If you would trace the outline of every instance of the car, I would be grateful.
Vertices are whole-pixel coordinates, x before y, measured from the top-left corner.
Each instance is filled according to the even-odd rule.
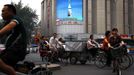
[[[128,52],[128,53],[133,54],[134,54],[134,40],[132,39],[123,39],[123,41],[127,44]]]
[[[28,44],[27,51],[29,53],[36,53],[38,50],[38,45],[36,44],[30,44],[29,46]]]

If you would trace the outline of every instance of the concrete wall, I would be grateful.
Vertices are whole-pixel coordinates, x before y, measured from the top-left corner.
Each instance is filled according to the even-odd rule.
[[[105,24],[106,28],[105,26],[106,30],[111,30],[111,26],[112,28],[111,23],[111,18],[110,5],[110,0],[106,0],[105,3],[105,18],[106,22],[105,20],[106,26]]]
[[[85,30],[84,25],[60,25],[58,26],[57,27],[57,33],[64,34],[77,33],[85,33],[85,32],[84,28]]]
[[[117,27],[116,25],[117,29],[118,27],[119,33],[123,34],[124,32],[124,28],[123,24],[124,26],[123,21],[123,0],[116,0],[116,23]]]
[[[106,31],[106,27],[105,29],[106,25],[106,24],[105,20],[106,22],[105,18],[105,0],[97,0],[97,27],[96,25],[97,29],[97,32],[98,34],[103,33]]]
[[[54,32],[65,34],[68,33],[88,33],[101,34],[105,33],[106,30],[110,30],[115,27],[117,27],[119,29],[119,33],[124,34],[134,34],[134,13],[134,0],[83,0],[83,22],[85,22],[81,25],[60,25],[56,26],[56,0],[43,0],[44,2],[42,4],[42,8],[41,12],[42,12],[41,24],[42,32],[45,34],[50,35]],[[48,19],[47,13],[48,15],[46,6],[47,5],[46,1],[51,1],[51,17],[50,15]],[[47,22],[49,18],[49,27],[48,29]]]
[[[92,30],[92,0],[88,0],[88,6],[87,4],[88,8],[88,16],[87,14],[88,18],[88,32],[90,32],[91,34]]]

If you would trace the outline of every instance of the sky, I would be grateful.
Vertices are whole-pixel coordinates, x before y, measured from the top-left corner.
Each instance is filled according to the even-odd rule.
[[[69,4],[68,0],[57,0],[57,18],[61,19],[68,18],[68,2]],[[75,18],[79,19],[77,20],[82,20],[82,10],[83,6],[82,8],[83,4],[82,6],[83,2],[82,4],[83,1],[81,0],[71,0],[72,13],[72,17]]]
[[[39,15],[39,19],[40,21],[41,11],[41,2],[44,0],[21,0],[22,1],[22,2],[24,6],[27,5],[31,8],[35,10],[36,10],[36,14]],[[10,4],[12,2],[10,1],[17,3],[20,1],[20,0],[0,0],[0,20],[1,18],[1,11],[3,7],[4,4]]]

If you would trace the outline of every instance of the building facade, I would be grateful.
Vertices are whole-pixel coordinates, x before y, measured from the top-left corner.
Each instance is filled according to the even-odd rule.
[[[61,34],[82,33],[87,33],[102,34],[107,30],[111,30],[112,28],[117,27],[119,29],[119,33],[124,34],[134,34],[134,15],[134,0],[82,0],[83,6],[82,5],[83,10],[81,11],[83,11],[82,16],[83,14],[83,23],[81,25],[77,24],[69,25],[70,24],[56,25],[57,24],[56,20],[57,16],[56,12],[57,10],[56,6],[57,2],[56,1],[58,0],[43,0],[41,4],[41,29],[43,34],[48,36],[52,35],[52,33],[56,32]],[[69,5],[68,9],[70,13],[71,10],[72,11]],[[71,12],[71,13],[72,14],[74,12]]]
[[[118,28],[120,33],[123,34],[134,34],[134,21],[133,23],[134,17],[134,0],[87,0],[87,2],[88,12],[86,12],[88,17],[88,22],[86,22],[88,27],[88,32],[97,33],[103,33],[107,30],[111,30],[112,28],[116,27]]]
[[[54,19],[55,21],[55,13],[54,15],[55,11],[55,7],[54,6],[56,5],[52,5],[56,3],[54,1],[56,0],[43,0],[41,4],[41,33],[44,35],[49,36],[53,34],[55,31],[56,33],[55,23]]]

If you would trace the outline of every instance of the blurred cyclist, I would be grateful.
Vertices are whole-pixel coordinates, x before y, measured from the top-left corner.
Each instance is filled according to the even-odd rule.
[[[109,43],[110,43],[112,49],[113,46],[113,48],[118,47],[122,48],[122,52],[123,50],[127,50],[124,42],[123,42],[121,37],[118,33],[118,29],[117,28],[113,28],[112,31],[112,35],[111,35]],[[116,67],[115,69],[116,65],[112,65],[114,66],[113,72],[117,71],[116,70]],[[113,56],[112,60],[113,58],[113,64],[115,64],[115,58]],[[124,48],[126,49],[123,49]],[[118,49],[117,48],[117,50],[118,50]]]
[[[112,47],[117,47],[125,44],[123,43],[125,42],[123,42],[121,37],[118,33],[118,29],[117,28],[113,28],[112,31],[112,35],[110,37],[110,41],[109,42]]]
[[[59,62],[58,57],[58,51],[57,47],[58,43],[57,33],[54,33],[52,37],[51,36],[49,41],[50,47],[51,52],[52,50],[53,62]]]
[[[94,58],[96,54],[97,53],[97,49],[96,49],[98,45],[98,44],[94,39],[94,38],[93,34],[91,34],[87,42],[87,47],[89,52],[90,50],[90,52]]]
[[[105,33],[105,37],[103,41],[102,49],[104,50],[107,55],[107,61],[106,65],[110,67],[112,58],[109,47],[111,47],[110,42],[109,44],[110,39],[109,41],[111,35],[111,31],[106,31]]]
[[[16,63],[19,61],[23,60],[25,58],[27,45],[26,32],[22,22],[21,19],[16,16],[16,10],[14,6],[10,4],[6,4],[6,6],[5,4],[2,10],[2,17],[5,22],[4,26],[1,30],[0,28],[0,37],[2,37],[6,35],[7,36],[5,43],[5,49],[0,55],[0,59],[1,57],[0,63],[5,63],[5,68],[4,65],[0,64],[0,69],[1,69],[5,70],[3,71],[9,74],[10,75],[15,75],[14,71],[12,70],[10,66],[15,67]]]

